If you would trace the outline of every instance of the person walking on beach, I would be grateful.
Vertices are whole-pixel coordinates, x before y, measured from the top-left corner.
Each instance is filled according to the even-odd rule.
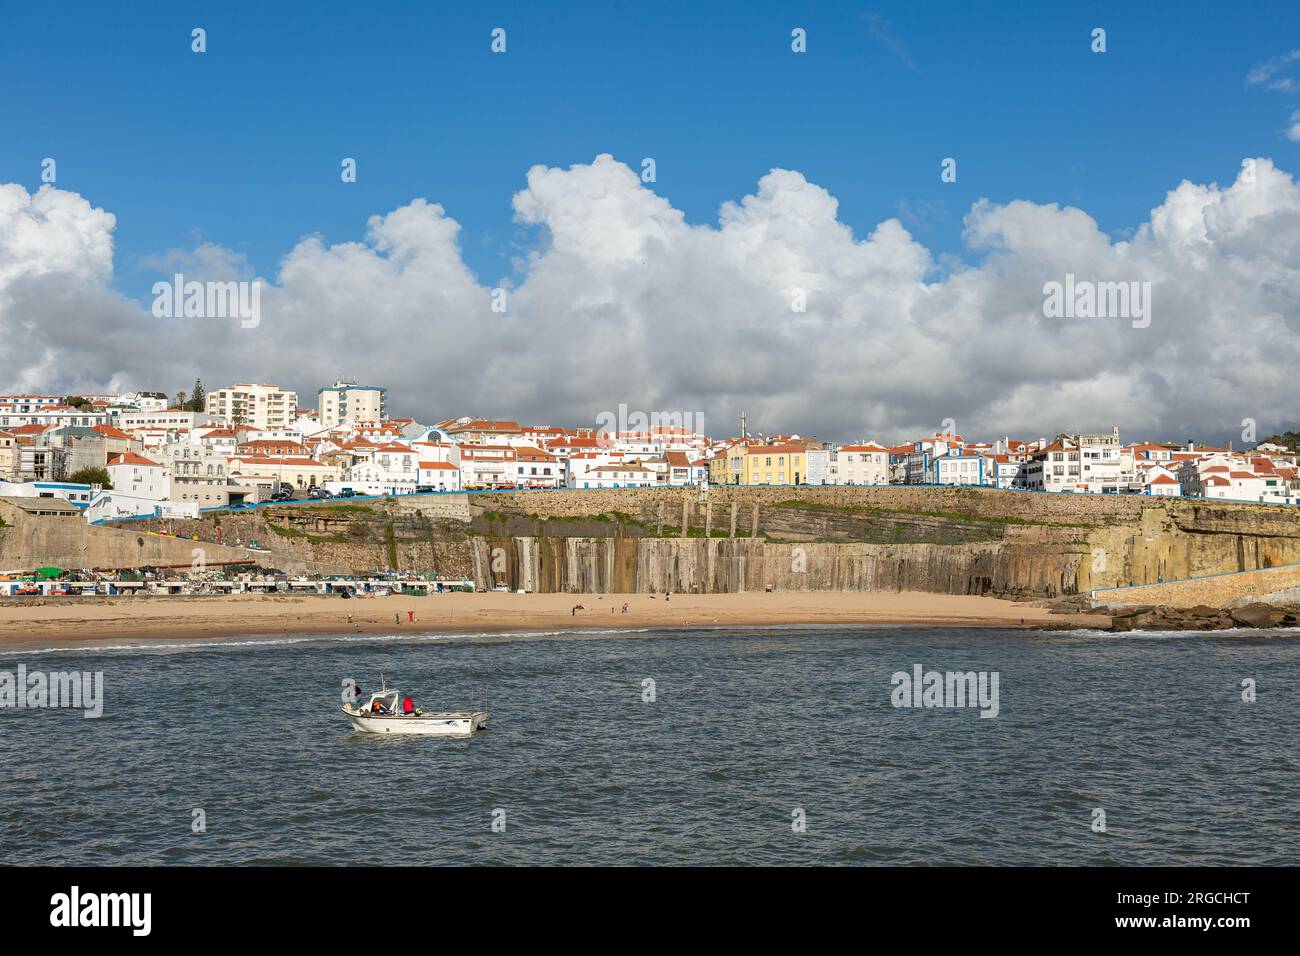
[[[414,623],[414,610],[408,610],[408,618],[411,623]]]
[[[395,612],[395,625],[401,626],[400,625],[400,616],[399,614]]]

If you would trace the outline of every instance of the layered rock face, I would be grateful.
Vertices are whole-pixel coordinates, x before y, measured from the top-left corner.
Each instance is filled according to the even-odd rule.
[[[1107,588],[1300,563],[1300,510],[1288,507],[1121,496],[1060,495],[963,488],[728,488],[709,489],[572,490],[416,497],[355,504],[306,503],[219,514],[192,521],[149,521],[130,524],[213,541],[219,529],[224,543],[256,541],[284,559],[366,570],[389,569],[477,580],[480,585],[567,592],[909,590],[1019,597],[1057,597]]]

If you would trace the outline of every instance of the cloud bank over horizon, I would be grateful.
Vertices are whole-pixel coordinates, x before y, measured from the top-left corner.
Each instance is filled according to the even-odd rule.
[[[863,239],[838,219],[837,199],[795,170],[773,169],[741,201],[722,203],[716,224],[694,225],[627,166],[604,154],[568,169],[534,166],[512,203],[517,223],[538,229],[538,242],[506,289],[506,312],[493,311],[493,287],[479,283],[461,258],[459,224],[425,198],[369,219],[362,240],[331,244],[307,235],[283,257],[273,281],[263,280],[260,324],[244,329],[236,319],[160,318],[113,287],[113,215],[71,191],[0,184],[0,391],[187,390],[197,376],[211,389],[240,381],[273,381],[297,391],[304,406],[341,373],[389,387],[390,411],[428,422],[465,413],[551,424],[589,424],[621,404],[646,412],[701,413],[709,433],[732,434],[743,408],[753,429],[847,440],[935,431],[949,418],[966,437],[1032,437],[1120,425],[1127,439],[1229,438],[1254,418],[1260,436],[1294,427],[1300,342],[1300,186],[1268,159],[1249,160],[1231,185],[1179,183],[1125,241],[1114,241],[1081,209],[1023,201],[975,203],[964,218],[964,240],[977,263],[941,266],[897,218],[884,221]],[[1150,326],[1141,329],[1125,318],[1046,318],[1043,286],[1069,277],[1085,282],[1150,283]],[[251,279],[252,270],[239,254],[207,243],[151,258],[158,279]]]

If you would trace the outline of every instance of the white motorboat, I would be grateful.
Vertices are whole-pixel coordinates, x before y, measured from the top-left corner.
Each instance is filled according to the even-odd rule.
[[[380,691],[341,706],[343,712],[354,729],[367,733],[390,734],[467,736],[483,728],[490,714],[485,710],[475,710],[429,713],[417,708],[409,712],[404,711],[406,696],[400,690],[389,688],[385,684]]]

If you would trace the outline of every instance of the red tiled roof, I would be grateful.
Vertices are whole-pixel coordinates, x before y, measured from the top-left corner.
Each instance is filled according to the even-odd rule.
[[[108,466],[125,465],[131,465],[157,467],[161,467],[161,464],[134,452],[126,452],[112,457],[108,462]]]
[[[92,430],[104,435],[105,437],[123,440],[131,440],[132,436],[114,427],[105,425],[92,426]]]
[[[436,427],[448,432],[472,431],[512,432],[517,433],[521,432],[522,428],[518,422],[507,420],[495,420],[471,419],[470,421],[462,423],[457,420],[450,420],[439,423]]]
[[[280,457],[274,458],[259,456],[252,456],[236,455],[228,457],[228,461],[238,461],[243,465],[302,466],[312,466],[329,467],[322,462],[307,458]]]
[[[531,446],[521,446],[516,448],[516,458],[519,459],[541,461],[557,461],[556,456],[552,455],[545,451]]]

